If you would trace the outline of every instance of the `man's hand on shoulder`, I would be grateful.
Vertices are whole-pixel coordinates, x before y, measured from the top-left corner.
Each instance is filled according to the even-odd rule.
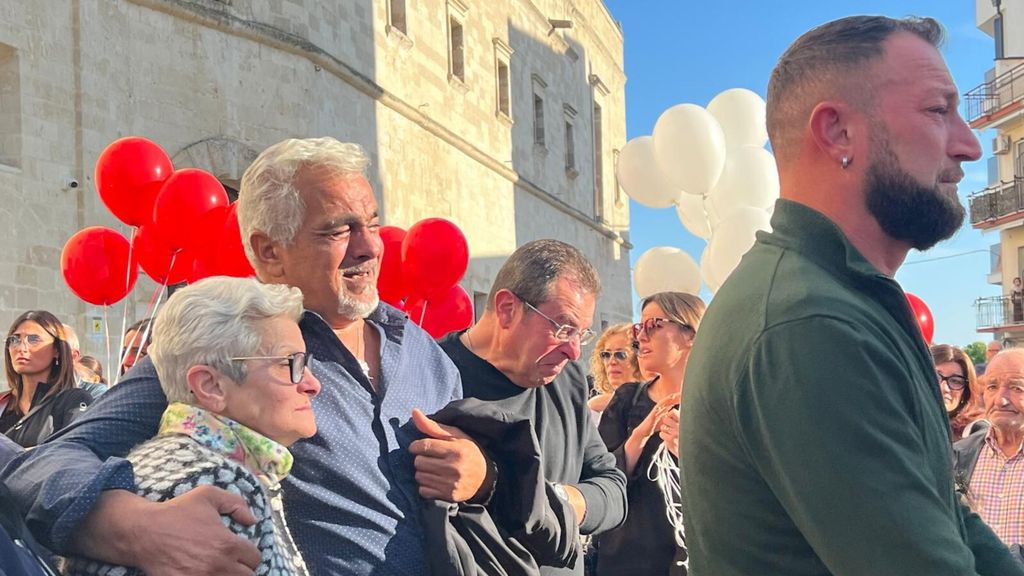
[[[227,575],[252,576],[261,559],[260,551],[251,542],[231,532],[221,521],[221,515],[227,515],[240,524],[251,525],[257,521],[241,497],[211,486],[200,486],[183,495],[164,502],[151,502],[130,492],[119,490],[105,492],[94,509],[79,528],[72,546],[76,553],[114,564],[136,566],[151,576],[186,574],[195,575]]]
[[[413,410],[412,419],[415,426],[427,437],[413,442],[408,450],[415,456],[416,480],[419,486],[419,494],[425,498],[456,502],[478,500],[491,493],[496,479],[491,467],[479,446],[466,434],[457,428],[440,424],[427,417],[419,410]]]

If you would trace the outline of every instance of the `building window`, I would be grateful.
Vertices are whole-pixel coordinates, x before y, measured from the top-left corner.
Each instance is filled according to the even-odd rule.
[[[577,113],[574,108],[567,104],[564,107],[564,157],[566,174],[571,178],[575,178],[578,174],[576,166],[575,143],[574,125]]]
[[[20,70],[18,53],[15,48],[4,44],[0,44],[0,164],[17,168],[21,167],[21,147],[22,143]]]
[[[603,217],[604,205],[604,193],[603,178],[604,174],[603,155],[603,122],[602,109],[599,103],[594,102],[593,107],[593,119],[592,117],[594,167],[595,215],[595,220],[601,220]]]
[[[613,172],[614,178],[614,194],[616,206],[622,206],[624,202],[623,192],[619,184],[617,173]],[[613,166],[617,165],[619,159],[620,151],[619,149],[613,149],[612,154]]]
[[[512,53],[512,49],[499,38],[493,38],[495,50],[496,112],[499,116],[509,120],[511,119],[511,98],[510,75],[510,62]]]
[[[449,80],[456,79],[464,84],[466,80],[466,65],[464,24],[466,20],[468,8],[459,0],[448,0],[448,35],[449,69]]]
[[[544,108],[544,91],[546,88],[546,84],[538,75],[533,75],[533,125],[534,145],[546,148]]]
[[[407,28],[406,9],[406,4],[405,0],[389,0],[388,5],[388,23],[391,28],[400,32],[404,35],[408,34]]]

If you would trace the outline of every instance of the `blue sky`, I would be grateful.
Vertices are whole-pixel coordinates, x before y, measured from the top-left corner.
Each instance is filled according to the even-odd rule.
[[[993,67],[993,40],[975,27],[973,0],[828,0],[787,0],[769,3],[762,0],[741,0],[734,2],[685,2],[681,0],[605,0],[606,5],[624,29],[628,139],[651,133],[659,114],[674,104],[688,102],[705,105],[720,91],[735,87],[749,88],[764,97],[768,76],[779,55],[798,36],[815,25],[846,15],[872,13],[892,16],[919,15],[936,17],[947,28],[947,41],[943,52],[961,94],[983,82],[985,71]],[[996,295],[1000,289],[985,282],[990,267],[989,246],[998,242],[998,233],[984,235],[966,225],[955,237],[924,253],[912,251],[896,278],[906,290],[920,296],[930,307],[935,321],[935,342],[961,345],[991,337],[975,331],[976,321],[973,303],[977,297]],[[632,261],[653,246],[673,246],[683,249],[698,261],[706,242],[684,230],[672,209],[653,210],[631,202]],[[978,134],[986,156],[981,161],[964,166],[966,175],[959,188],[962,199],[988,185],[986,165],[992,134]]]

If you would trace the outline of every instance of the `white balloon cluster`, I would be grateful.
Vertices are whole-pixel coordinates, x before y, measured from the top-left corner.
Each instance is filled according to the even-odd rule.
[[[652,136],[642,136],[630,140],[621,151],[616,168],[619,183],[630,197],[649,208],[666,208],[674,205],[680,221],[689,232],[708,241],[699,265],[687,254],[676,248],[658,247],[648,250],[637,260],[633,284],[641,298],[660,291],[698,292],[702,281],[712,292],[716,291],[737,266],[741,257],[753,246],[756,230],[770,230],[769,212],[779,195],[779,180],[774,157],[764,147],[768,140],[765,102],[759,95],[747,89],[735,88],[720,93],[704,108],[694,104],[680,104],[667,109],[657,120]]]

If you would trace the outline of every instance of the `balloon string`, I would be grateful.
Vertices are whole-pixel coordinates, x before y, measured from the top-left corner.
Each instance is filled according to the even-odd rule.
[[[708,195],[706,193],[701,195],[701,205],[703,216],[709,232],[712,232],[712,227],[709,212],[707,208]]]
[[[112,357],[111,355],[110,338],[109,329],[108,312],[109,306],[104,304],[103,311],[103,331],[106,348],[105,364],[110,370]]]
[[[121,347],[118,356],[125,350],[124,337],[127,327],[127,318],[129,303],[129,299],[126,297],[123,309],[122,317],[122,321],[119,340]],[[129,245],[128,270],[126,272],[126,287],[130,281],[131,269],[133,263],[132,256],[132,252],[134,248],[134,240],[138,232],[138,228],[132,226],[131,235],[131,239]],[[116,368],[116,372],[113,373],[111,379],[113,386],[117,384],[121,372],[120,368],[123,363],[123,358]],[[110,334],[108,329],[107,335],[108,345],[108,371],[111,367],[109,362],[110,358],[109,347]]]
[[[423,309],[422,307],[420,318],[418,324],[418,325],[422,327],[426,312],[429,302],[426,300],[424,300]]]
[[[122,329],[120,359],[117,368],[116,384],[120,377],[121,367],[126,359],[130,348],[138,342],[140,349],[148,336],[152,325],[152,320],[161,301],[163,293],[166,289],[169,276],[169,272],[162,283],[157,286],[149,300],[144,317],[148,322],[143,333],[136,332],[131,342],[126,343],[124,340],[126,329]],[[172,254],[171,265],[169,268],[173,266],[173,262],[176,256]]]

